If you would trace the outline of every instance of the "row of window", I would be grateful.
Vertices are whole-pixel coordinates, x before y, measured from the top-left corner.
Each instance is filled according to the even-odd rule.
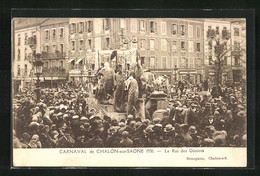
[[[61,44],[57,45],[51,45],[53,46],[45,45],[43,46],[43,50],[48,53],[53,52],[53,53],[57,50],[61,52],[62,54],[64,51],[64,44]]]
[[[93,49],[93,44],[91,39],[88,39],[86,42],[86,45],[84,40],[79,40],[78,43],[79,41],[78,48],[79,50],[83,50],[86,46],[86,49]],[[76,41],[71,41],[71,50],[74,51],[76,50]],[[106,40],[108,44],[106,45],[109,46],[109,38],[106,39],[108,40]]]
[[[177,61],[175,62],[171,61],[169,57],[163,56],[164,57],[159,58],[161,57],[155,58],[157,57],[149,57],[146,61],[143,56],[143,63],[146,67],[153,68],[159,68],[163,69],[168,68],[175,68],[175,63],[178,62],[178,63],[176,66],[179,68],[196,68],[200,67],[202,63],[200,58],[195,58],[189,57],[191,58],[184,57],[180,57],[179,59],[176,57],[173,59]],[[148,61],[147,62],[147,63],[144,62]],[[142,57],[141,58],[142,60]]]
[[[64,61],[45,61],[44,64],[44,68],[50,68],[57,67],[64,68]]]
[[[171,42],[166,39],[161,39],[161,51],[168,51],[168,43],[170,43],[172,52],[176,52],[178,49],[178,42],[176,41],[171,41]],[[79,50],[83,50],[83,48],[89,49],[93,49],[92,40],[90,39],[89,38],[86,42],[86,47],[85,45],[85,41],[83,40],[79,40],[78,46]],[[197,41],[194,48],[194,42],[192,41],[188,41],[188,51],[191,52],[200,52],[201,50],[201,44],[198,42]],[[146,45],[146,40],[144,39],[140,39],[140,41],[138,44],[140,49],[148,49],[148,47]],[[159,49],[155,47],[156,40],[154,39],[149,39],[149,49],[153,50],[157,49]],[[105,38],[104,43],[103,49],[105,49],[110,48],[110,38]],[[187,49],[187,45],[185,41],[181,41],[179,45],[180,45],[180,49],[183,51],[186,51]],[[74,51],[76,50],[76,41],[71,41],[71,50]]]
[[[212,57],[213,56],[209,56],[209,65],[214,65],[215,63]],[[227,56],[224,56],[223,61],[223,65],[227,65]]]
[[[139,20],[139,25],[138,25],[138,21],[135,19],[120,19],[119,22],[119,28],[122,29],[128,29],[127,23],[126,20],[130,21],[130,31],[133,32],[137,32],[138,27],[140,32],[145,32],[149,31],[151,33],[157,33],[158,25],[156,21],[149,21],[149,22],[145,20]],[[72,34],[76,33],[91,32],[93,31],[93,21],[86,21],[88,22],[71,23],[70,26],[70,33]],[[193,37],[193,25],[188,25],[188,29],[187,29],[186,25],[183,24],[171,23],[171,33],[172,35],[176,35],[180,34],[181,36],[185,36],[188,30],[188,34],[189,37]],[[102,28],[103,30],[107,30],[111,29],[111,19],[103,19],[103,23]],[[167,32],[167,22],[161,22],[161,34],[166,36]],[[196,26],[196,37],[200,39],[201,34],[201,30],[200,26]],[[149,25],[149,27],[147,27],[147,22]]]
[[[17,54],[17,60],[20,61],[21,59],[21,52],[19,48],[18,47]],[[24,48],[24,60],[27,60],[28,58],[27,48]]]
[[[62,27],[60,27],[58,32],[57,33],[56,28],[53,28],[51,31],[51,33],[49,29],[46,29],[45,32],[45,40],[50,40],[52,37],[52,39],[56,39],[57,38],[57,34],[59,38],[63,38],[65,36],[64,32],[64,28]]]
[[[72,34],[77,33],[81,33],[86,32],[91,33],[93,30],[93,21],[87,21],[87,22],[71,23],[70,26],[70,33]],[[108,26],[108,23],[105,24]],[[104,27],[104,24],[103,25]]]
[[[234,41],[234,43],[233,48],[234,46],[233,50],[240,50],[240,43],[236,41]],[[212,50],[213,46],[213,44],[212,40],[209,40],[208,43],[208,49],[211,50]],[[223,42],[224,48],[224,50],[227,50],[227,42]]]
[[[28,68],[26,63],[24,66],[24,71],[22,74],[21,71],[20,65],[17,66],[17,76],[21,76],[23,73],[23,76],[27,76],[28,72]]]
[[[240,35],[239,28],[233,28],[234,36],[239,36]],[[216,30],[216,35],[220,35],[219,34],[220,29],[219,26],[216,26],[215,32]],[[208,30],[213,30],[212,26],[208,26]],[[221,31],[227,31],[227,27],[223,27],[223,30]]]
[[[93,31],[93,21],[86,21],[88,22],[72,23],[70,25],[70,32],[73,33],[83,33],[84,31],[91,32]],[[183,24],[180,25],[176,24],[171,24],[171,33],[174,35],[180,34],[180,35],[184,36],[186,32],[186,26]],[[52,39],[56,39],[57,35],[56,28],[53,28],[51,33],[49,29],[45,29],[45,39],[48,40],[51,38],[50,36],[52,34]],[[142,31],[147,31],[147,21],[143,20],[139,20],[139,30]],[[150,33],[156,33],[157,31],[157,22],[153,21],[149,21],[150,27]],[[110,28],[110,20],[108,19],[104,19],[103,22],[103,30],[111,29]],[[161,22],[161,33],[165,35],[167,34],[167,23],[165,22]],[[193,27],[192,25],[188,25],[188,35],[189,37],[193,37]],[[60,26],[59,31],[59,38],[63,38],[64,36],[64,28]],[[200,39],[201,30],[199,26],[197,26],[196,29],[196,37]],[[120,28],[126,28],[125,21],[125,19],[120,19]],[[239,28],[233,28],[234,32],[234,36],[239,36]],[[136,31],[137,27],[135,27],[135,23],[133,22],[132,21],[131,30],[132,32]],[[25,44],[27,44],[28,40],[28,35],[29,34],[25,33]],[[22,44],[21,43],[21,37],[19,33],[18,35],[18,45]],[[215,31],[216,31],[217,36],[219,33],[219,27],[217,26]],[[208,30],[212,30],[212,26],[208,26]],[[223,31],[227,30],[227,28],[223,26]]]
[[[192,41],[184,42],[186,41],[180,41],[179,44],[180,47],[179,47],[181,51],[198,52],[202,51],[201,50],[201,44],[198,42],[196,42],[195,48],[194,46],[194,42]],[[177,52],[178,50],[178,41],[171,41],[171,42],[166,39],[161,39],[161,51],[168,51],[168,43],[169,43],[171,48],[170,48],[172,52]],[[149,49],[157,49],[159,48],[155,48],[155,39],[149,39]],[[145,49],[145,39],[141,39],[140,42],[140,47],[141,49]],[[188,51],[187,48],[187,42],[188,44]]]
[[[28,44],[28,35],[26,32],[24,35],[24,43],[25,45]],[[17,45],[20,46],[21,44],[21,34],[18,34],[17,37],[18,38],[17,41]],[[32,36],[36,38],[36,36],[35,32],[32,32]]]

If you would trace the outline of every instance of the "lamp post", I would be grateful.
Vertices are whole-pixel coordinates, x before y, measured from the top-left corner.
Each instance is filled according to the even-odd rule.
[[[186,78],[189,84],[190,82],[190,71],[188,71],[187,78]]]
[[[39,78],[42,73],[43,62],[42,61],[40,58],[41,56],[41,54],[36,54],[35,57],[35,62],[33,63],[35,71],[35,75],[37,76],[36,85],[35,94],[36,92],[36,99],[38,103],[40,99],[40,80]]]
[[[176,65],[175,65],[174,69],[175,79],[175,84],[177,81],[177,71],[178,69]]]
[[[81,83],[83,83],[83,71],[84,73],[83,66],[81,70],[80,69],[81,79]]]

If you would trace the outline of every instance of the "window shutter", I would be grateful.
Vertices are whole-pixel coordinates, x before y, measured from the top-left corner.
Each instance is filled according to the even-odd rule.
[[[128,30],[129,26],[128,28],[129,20],[130,19],[126,19],[125,24],[125,29]]]
[[[146,43],[146,46],[147,50],[150,50],[150,39],[148,39]]]
[[[78,42],[79,41],[75,40],[75,51],[77,51],[77,48]],[[75,54],[76,54],[76,53],[75,52]]]
[[[154,22],[155,27],[154,25],[155,31],[156,33],[157,31],[157,22]]]
[[[70,23],[69,28],[69,34],[71,34],[72,26]]]
[[[91,21],[90,24],[91,24],[90,27],[91,31],[93,31],[93,21]]]
[[[161,68],[162,66],[161,67],[162,63],[161,65],[162,61],[161,57],[157,57],[159,58],[156,58],[157,62],[156,66],[157,68]]]
[[[167,57],[165,58],[167,58],[166,61],[166,68],[171,68],[171,56]]]
[[[108,19],[108,27],[110,30],[111,26],[111,19]]]
[[[105,46],[105,42],[103,36],[101,39],[101,48],[103,51],[105,47],[103,46]]]
[[[88,32],[88,22],[85,22],[85,32]]]
[[[144,21],[144,22],[145,31],[149,30],[147,28],[147,21]]]
[[[149,57],[145,57],[144,60],[144,64],[146,68],[149,68]]]
[[[147,26],[148,24],[147,28],[147,32],[148,30],[150,34],[151,32],[151,22],[149,20]]]
[[[94,49],[95,43],[95,39],[93,37],[91,40],[91,49]]]
[[[78,34],[79,30],[79,23],[77,23],[76,26],[76,31]]]

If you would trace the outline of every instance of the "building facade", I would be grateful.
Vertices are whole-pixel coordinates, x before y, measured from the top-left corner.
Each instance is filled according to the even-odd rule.
[[[40,25],[41,33],[41,51],[42,55],[41,57],[44,63],[43,71],[43,75],[45,83],[50,85],[51,86],[55,85],[59,82],[62,82],[68,79],[68,68],[67,68],[69,48],[69,19],[67,18],[50,18],[44,22]]]
[[[78,80],[86,74],[85,70],[92,69],[96,69],[103,63],[108,61],[113,50],[117,50],[117,58],[124,66],[129,62],[135,60],[138,55],[144,68],[149,69],[157,76],[164,74],[170,76],[170,81],[174,81],[176,75],[176,79],[184,79],[188,76],[192,83],[200,82],[203,78],[203,50],[203,22],[193,20],[146,18],[109,18],[87,19],[82,18],[76,19],[74,18],[70,20],[70,57],[69,64],[71,69],[70,74],[71,80]]]
[[[47,19],[42,18],[44,19],[32,19],[28,20],[20,19],[16,19],[13,21],[14,25],[14,32],[13,43],[14,41],[13,50],[14,50],[13,55],[12,70],[12,74],[14,82],[13,81],[14,90],[15,92],[24,88],[32,86],[34,83],[35,76],[34,75],[33,64],[34,54],[39,53],[40,53],[40,29],[39,25],[44,21]]]
[[[224,45],[224,50],[225,55],[223,56],[221,60],[223,60],[222,73],[222,77],[221,77],[223,82],[231,82],[233,81],[233,77],[231,63],[231,54],[232,46],[230,32],[231,26],[229,21],[223,21],[211,19],[205,19],[203,23],[204,23],[204,54],[205,74],[205,78],[209,80],[210,84],[215,82],[216,71],[215,66],[215,62],[217,59],[215,52],[216,40],[214,39],[219,39],[220,43]]]
[[[164,74],[168,76],[171,83],[175,82],[177,80],[184,79],[188,80],[192,83],[196,83],[200,82],[203,78],[203,23],[200,21],[189,20],[183,19],[170,19],[164,18],[160,19],[156,18],[157,19],[137,19],[136,18],[137,22],[133,22],[129,25],[133,25],[137,24],[137,35],[138,45],[137,45],[141,60],[145,68],[150,69],[154,73],[156,77]]]
[[[232,21],[231,24],[231,35],[232,51],[232,55],[231,66],[232,64],[233,81],[235,82],[239,81],[246,76],[246,21],[244,20],[239,20],[235,21]]]
[[[209,79],[213,84],[215,77],[215,66],[214,62],[216,59],[214,52],[215,41],[211,38],[219,38],[227,51],[224,57],[224,62],[222,74],[222,80],[231,82],[239,80],[246,70],[246,27],[245,20],[238,20],[234,21],[215,19],[193,19],[171,18],[40,18],[36,19],[29,19],[23,20],[15,25],[13,68],[13,76],[18,89],[26,86],[33,82],[34,76],[32,67],[33,53],[40,53],[44,62],[43,75],[41,79],[50,85],[67,80],[72,81],[85,81],[99,69],[101,65],[108,61],[113,69],[117,63],[121,63],[124,70],[131,69],[139,58],[144,69],[149,70],[157,77],[161,75],[168,75],[170,83],[174,83],[178,80],[188,80],[194,84],[200,83],[205,79]],[[111,58],[111,54],[116,51],[116,58]]]
[[[102,28],[103,24],[103,19],[91,18],[71,18],[69,21],[69,59],[68,63],[69,73],[69,80],[74,81],[78,81],[82,80],[86,81],[89,74],[89,70],[92,74],[93,71],[98,69],[100,65],[99,60],[98,52],[103,49],[103,39],[105,34],[108,39],[111,38],[110,33],[105,33]],[[105,30],[109,31],[110,22]],[[107,42],[110,43],[110,41]]]

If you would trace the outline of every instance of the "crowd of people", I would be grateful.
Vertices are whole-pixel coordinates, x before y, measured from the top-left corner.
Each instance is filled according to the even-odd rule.
[[[164,109],[149,109],[148,115],[143,119],[135,114],[131,113],[128,107],[126,118],[121,119],[110,117],[106,114],[102,115],[90,106],[89,98],[94,97],[84,85],[80,83],[66,84],[60,85],[56,88],[45,88],[41,89],[41,98],[38,103],[33,97],[33,92],[29,90],[18,93],[13,98],[13,145],[17,148],[64,148],[105,147],[245,147],[247,139],[246,129],[246,96],[243,92],[241,86],[237,85],[230,87],[223,86],[220,94],[216,94],[214,89],[209,91],[205,82],[202,87],[198,86],[190,86],[180,81],[173,86],[175,90],[170,93],[167,99],[169,106]],[[136,81],[135,75],[130,73],[130,89],[134,84],[134,89],[129,91],[141,89],[138,83],[143,82],[142,77]],[[123,82],[118,79],[120,86]],[[137,90],[136,97],[140,96]],[[148,92],[145,98],[149,99]]]

